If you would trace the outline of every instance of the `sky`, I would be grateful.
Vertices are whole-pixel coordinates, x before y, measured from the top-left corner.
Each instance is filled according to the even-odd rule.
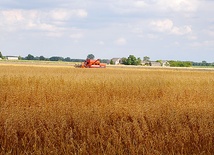
[[[46,56],[44,57],[58,56],[84,59],[89,54],[94,54],[96,58],[105,59],[127,57],[130,55],[134,55],[143,59],[144,56],[149,56],[151,60],[172,60],[193,61],[202,62],[200,61],[214,62],[214,0],[101,0],[97,1],[93,0],[0,0],[0,50],[3,55],[13,55],[25,57],[29,54],[36,56]]]

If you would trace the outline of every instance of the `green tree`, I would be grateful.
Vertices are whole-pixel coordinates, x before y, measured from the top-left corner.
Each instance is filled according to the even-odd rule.
[[[129,55],[128,60],[129,64],[132,65],[136,65],[136,60],[137,60],[135,56],[133,55]]]
[[[122,60],[123,64],[128,65],[141,65],[141,59],[139,58],[137,58],[133,55],[128,55],[130,56],[126,59],[127,58],[122,58]]]
[[[127,60],[128,59],[124,57],[121,59],[122,63],[122,64],[126,64]]]
[[[161,65],[162,67],[163,65],[163,61],[162,60],[158,60],[155,62],[159,62]]]
[[[36,56],[35,55],[34,60],[39,60],[39,58],[40,57]]]
[[[63,57],[55,56],[52,57],[48,60],[53,61],[63,61],[65,59]]]
[[[109,61],[109,59],[100,59],[100,62],[103,63],[108,63]]]
[[[39,60],[43,60],[42,61],[46,59],[44,56],[41,56],[40,55]]]
[[[3,58],[3,56],[0,50],[0,58],[4,59]]]
[[[64,60],[64,61],[69,62],[71,61],[71,58],[70,57],[66,57]]]
[[[202,62],[202,66],[207,66],[207,62],[205,60],[203,61]]]
[[[92,54],[88,54],[87,59],[92,59],[92,60],[96,57]]]
[[[19,55],[18,60],[22,60],[22,57],[20,56]]]
[[[140,57],[138,57],[137,60],[137,65],[142,65],[141,61],[142,61]]]
[[[171,60],[173,61],[169,61],[171,67],[191,67],[192,66],[192,62],[186,61],[175,61]]]
[[[143,61],[150,61],[150,57],[146,56],[144,56]]]
[[[112,65],[114,64],[114,63],[112,59],[110,61],[111,66]]]
[[[28,57],[27,55],[26,60],[34,60],[34,56],[30,54],[28,54]]]

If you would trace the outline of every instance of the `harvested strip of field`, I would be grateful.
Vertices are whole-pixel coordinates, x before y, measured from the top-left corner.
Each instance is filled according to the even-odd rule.
[[[9,60],[11,61],[0,60],[0,65],[3,66],[28,66],[45,67],[67,67],[72,68],[70,67],[75,67],[75,65],[79,65],[82,63],[78,62],[71,62],[53,61],[45,61],[31,60],[33,61],[27,60],[14,60],[16,61]],[[158,70],[173,70],[196,71],[206,71],[211,72],[209,71],[214,71],[214,67],[207,67],[209,68],[203,67],[167,67],[149,66],[145,66],[137,65],[139,66],[131,65],[124,65],[120,64],[122,65],[107,65],[107,68],[114,68],[121,69],[119,68],[126,69],[141,69]]]
[[[214,154],[214,72],[199,72],[175,70],[155,70],[123,69],[85,69],[44,67],[10,66],[4,65],[0,67],[0,152],[4,154],[116,154],[207,154]]]

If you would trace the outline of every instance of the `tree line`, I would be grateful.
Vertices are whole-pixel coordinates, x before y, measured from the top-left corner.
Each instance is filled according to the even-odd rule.
[[[205,66],[209,67],[207,66],[214,67],[214,62],[212,63],[207,63],[206,61],[198,62],[184,61],[176,61],[170,60],[172,61],[168,61],[171,67],[185,67],[200,66]]]
[[[86,60],[84,59],[79,59],[67,57],[63,58],[65,57],[55,56],[53,56],[49,58],[47,58],[43,56],[34,56],[30,54],[29,54],[25,57],[21,57],[20,60],[33,60],[48,61],[57,61],[72,62],[82,62]],[[108,59],[101,59],[102,64],[103,63],[107,63],[108,61]],[[86,57],[89,58],[93,58],[94,60],[94,55],[90,54]]]
[[[203,62],[193,62],[193,66],[213,66],[214,68],[214,61],[213,63],[209,63],[205,61],[201,61]]]
[[[48,61],[56,61],[73,62],[82,62],[86,60],[84,59],[75,59],[68,57],[53,56],[49,58],[47,58],[43,56],[34,56],[31,54],[29,54],[25,57],[23,57],[19,56],[19,60],[31,60]],[[169,65],[172,67],[184,67],[201,66],[210,66],[214,67],[214,61],[213,63],[209,63],[205,61],[200,62],[184,61],[179,61],[169,60]],[[133,55],[129,55],[128,57],[124,57],[122,58],[120,63],[126,65],[142,65],[142,61],[140,57],[138,57],[138,58]],[[147,63],[145,64],[149,66],[151,64],[150,57],[146,56],[144,58],[143,56],[143,61]],[[108,63],[113,64],[112,58],[111,60],[107,59],[101,59],[99,60],[103,63]],[[87,57],[87,59],[93,59],[96,57],[92,54],[88,54]],[[0,57],[1,59],[5,59],[4,55],[3,57],[1,50],[0,53]],[[155,62],[162,62],[162,60],[158,60]]]

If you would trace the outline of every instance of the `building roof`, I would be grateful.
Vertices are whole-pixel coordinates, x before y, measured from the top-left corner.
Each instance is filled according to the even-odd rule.
[[[5,56],[8,57],[13,57],[18,58],[18,56]]]
[[[121,59],[122,58],[112,58],[111,60],[113,61],[117,61]]]

